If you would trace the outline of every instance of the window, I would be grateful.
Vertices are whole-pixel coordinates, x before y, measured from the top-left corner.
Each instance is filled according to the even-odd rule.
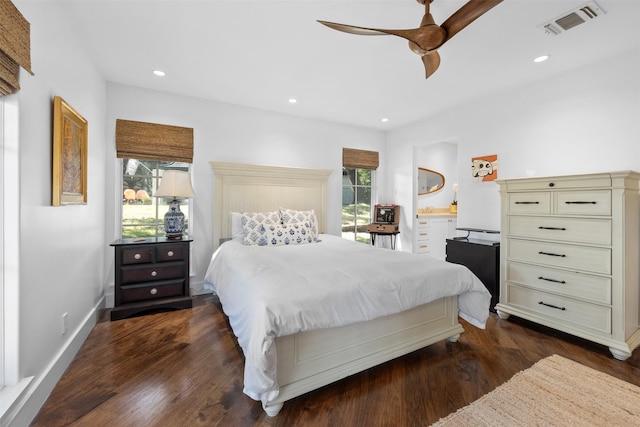
[[[375,172],[379,164],[379,155],[377,151],[372,151],[348,148],[343,148],[342,207],[342,237],[351,240],[364,243],[370,243],[370,235],[368,231],[368,226],[371,222],[372,214],[372,205],[375,198]]]
[[[138,160],[124,157],[122,165],[123,172],[122,179],[122,238],[149,237],[164,237],[164,214],[168,211],[170,199],[162,198],[155,198],[154,195],[160,183],[162,175],[165,170],[177,170],[188,171],[190,163],[149,160]],[[185,233],[189,234],[189,206],[187,202],[182,202],[180,209],[185,214]]]
[[[342,190],[342,237],[351,240],[364,243],[370,243],[370,235],[368,231],[368,226],[371,222],[372,213],[371,209],[372,205],[373,195],[375,171],[368,169],[343,167]]]

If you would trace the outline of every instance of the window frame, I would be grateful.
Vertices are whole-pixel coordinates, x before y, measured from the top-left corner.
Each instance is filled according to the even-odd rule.
[[[343,194],[343,200],[341,204],[341,217],[343,224],[345,219],[344,208],[344,190],[347,188],[352,188],[354,195],[354,224],[353,239],[347,239],[360,243],[371,244],[371,236],[368,230],[360,233],[357,229],[362,226],[368,226],[372,221],[373,215],[373,211],[376,201],[377,196],[376,173],[376,169],[372,169],[359,167],[343,166],[343,178],[345,175],[345,170],[353,170],[355,178],[359,176],[359,170],[367,170],[370,174],[370,181],[369,185],[361,185],[358,178],[354,181],[357,181],[346,187],[343,180],[342,188]],[[370,192],[369,209],[369,221],[365,224],[359,224],[357,219],[358,217],[358,188],[369,188]],[[341,236],[346,239],[348,238],[341,226]],[[360,236],[366,236],[366,238],[357,238]]]
[[[137,237],[161,238],[166,236],[164,229],[164,213],[169,209],[169,203],[168,198],[156,198],[152,195],[157,190],[163,174],[159,173],[163,170],[184,170],[191,173],[192,164],[183,162],[173,162],[161,160],[139,159],[119,158],[119,172],[120,176],[119,197],[119,233],[121,238]],[[153,206],[154,220],[153,226],[154,231],[153,235],[142,233],[125,233],[126,228],[140,227],[140,224],[129,224],[125,225],[125,178],[126,174],[125,165],[128,160],[138,160],[140,163],[131,177],[136,177],[140,179],[148,178],[152,181],[151,186],[146,188],[147,193],[151,200],[151,206]],[[191,198],[187,200],[180,200],[180,209],[185,215],[185,233],[183,238],[188,238],[193,235],[193,221],[190,221],[192,210]],[[144,166],[151,162],[155,163],[153,169],[147,168],[151,173],[148,175],[137,173],[141,163]],[[173,167],[161,167],[167,165],[173,165]],[[146,227],[147,230],[151,227]]]

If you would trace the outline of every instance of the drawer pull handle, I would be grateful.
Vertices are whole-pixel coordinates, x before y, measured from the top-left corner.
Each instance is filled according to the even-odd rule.
[[[138,260],[142,258],[140,257],[142,257],[140,253],[136,253],[134,256],[134,259]]]
[[[157,276],[157,272],[156,271],[152,271],[151,274],[152,278],[153,277]]]
[[[150,294],[152,295],[156,295],[158,292],[157,288],[153,288],[150,290]]]
[[[174,256],[174,252],[173,251],[170,251],[166,254],[170,257],[173,257]]]
[[[562,227],[551,227],[539,226],[538,228],[542,230],[553,230],[566,231],[566,228]]]
[[[565,204],[597,204],[597,202],[595,201],[565,201]]]
[[[561,307],[546,303],[542,302],[544,301],[539,301],[539,304],[542,305],[552,308],[553,308],[564,311],[567,309],[565,307]]]
[[[515,204],[539,204],[539,202],[537,201],[516,201]]]
[[[558,254],[546,252],[540,251],[537,253],[544,255],[560,257],[566,257],[566,255],[562,254]]]
[[[554,279],[546,278],[542,276],[539,276],[538,278],[539,280],[543,280],[556,283],[565,284],[566,284],[566,281],[562,280],[558,280]]]

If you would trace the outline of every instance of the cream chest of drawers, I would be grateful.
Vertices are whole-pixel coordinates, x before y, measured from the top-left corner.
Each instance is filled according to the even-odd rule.
[[[608,346],[615,359],[625,360],[640,343],[639,314],[639,260],[640,206],[639,187],[640,173],[625,171],[597,174],[503,180],[499,180],[502,207],[501,226],[501,280],[500,303],[495,307],[501,319],[514,315]]]

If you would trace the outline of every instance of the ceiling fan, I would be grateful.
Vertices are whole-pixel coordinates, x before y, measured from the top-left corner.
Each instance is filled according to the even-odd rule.
[[[468,25],[492,8],[504,0],[470,0],[452,15],[440,26],[436,24],[430,12],[430,3],[434,0],[416,0],[425,7],[425,13],[419,28],[393,30],[368,28],[323,21],[317,21],[330,28],[352,34],[363,35],[394,35],[407,39],[411,50],[422,57],[427,79],[439,68],[440,58],[437,49]]]

